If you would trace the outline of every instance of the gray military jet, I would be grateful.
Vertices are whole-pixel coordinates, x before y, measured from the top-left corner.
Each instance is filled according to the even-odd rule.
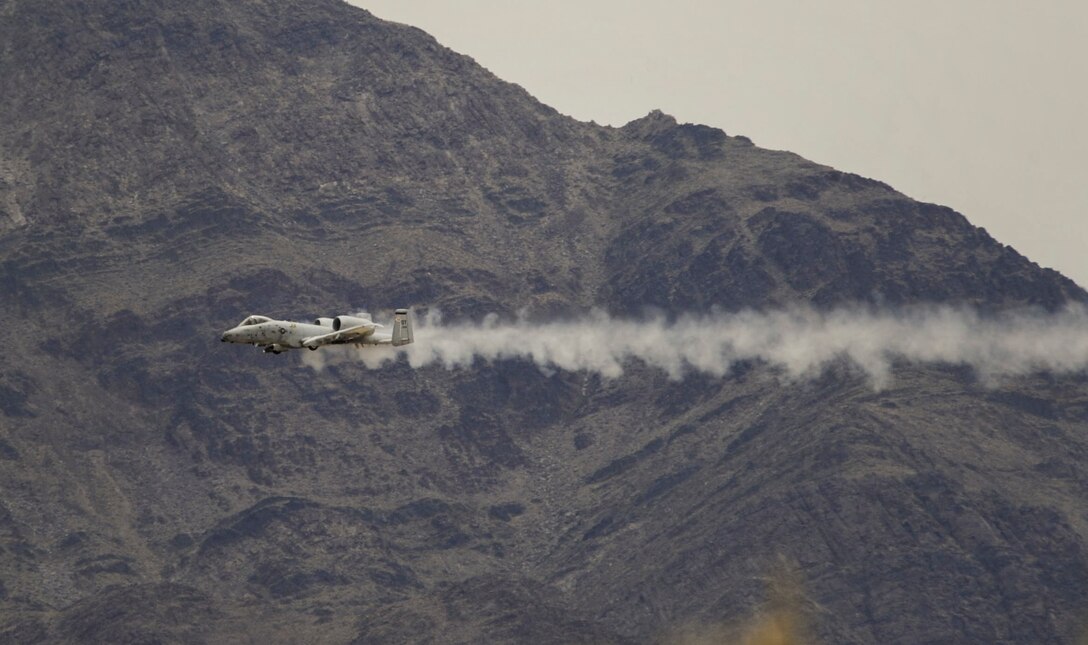
[[[372,322],[370,314],[363,313],[353,316],[339,316],[332,318],[318,318],[312,324],[306,323],[276,320],[261,315],[251,315],[235,327],[222,333],[221,342],[227,342],[250,344],[260,347],[267,353],[278,354],[289,349],[306,348],[313,350],[325,345],[349,344],[361,347],[387,345],[402,346],[413,342],[412,326],[407,309],[396,309],[392,329],[387,331],[383,325]]]

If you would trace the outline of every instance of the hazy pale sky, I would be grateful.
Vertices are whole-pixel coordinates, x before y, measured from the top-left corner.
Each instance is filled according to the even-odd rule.
[[[619,126],[658,107],[683,122],[703,123],[750,137],[760,147],[793,151],[814,161],[883,181],[914,198],[950,206],[1041,265],[1055,268],[1088,287],[1088,3],[1077,0],[899,0],[652,0],[555,0],[535,2],[492,0],[350,0],[379,17],[420,27],[450,48],[470,56],[503,79],[521,85],[540,100],[577,119]]]

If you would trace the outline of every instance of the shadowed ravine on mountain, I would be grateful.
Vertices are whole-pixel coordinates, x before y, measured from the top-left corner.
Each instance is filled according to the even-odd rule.
[[[335,0],[0,1],[0,344],[0,642],[647,643],[796,633],[827,643],[1076,643],[1088,614],[1088,387],[1077,330],[1088,293],[1067,279],[1033,263],[950,209],[913,201],[888,186],[655,112],[617,129],[568,119],[416,29],[387,22]],[[379,315],[410,306],[421,321],[441,310],[444,330],[475,330],[492,313],[511,352],[454,353],[436,341],[377,370],[322,350],[273,356],[219,342],[219,333],[253,312],[302,321],[363,307]],[[846,311],[879,323],[890,354],[865,347],[855,329],[806,341],[817,369],[794,372],[774,334],[793,317],[825,324]],[[610,312],[596,339],[570,360],[540,356],[532,332],[594,318],[593,310]],[[740,316],[773,335],[747,349],[733,336],[712,336]],[[956,329],[929,327],[912,312],[952,312]],[[646,329],[688,334],[678,343],[639,344]],[[926,354],[914,342],[928,335],[945,354]],[[302,362],[327,358],[320,374]],[[651,360],[660,345],[672,359]]]

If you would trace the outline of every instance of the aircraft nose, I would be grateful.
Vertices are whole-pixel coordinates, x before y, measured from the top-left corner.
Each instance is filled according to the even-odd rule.
[[[224,332],[221,337],[221,342],[229,342],[230,338],[229,337],[229,332]]]

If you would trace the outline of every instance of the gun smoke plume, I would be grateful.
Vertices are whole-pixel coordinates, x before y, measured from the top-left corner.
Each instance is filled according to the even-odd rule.
[[[671,379],[681,379],[689,371],[724,376],[740,361],[761,361],[778,368],[790,379],[815,376],[831,365],[845,360],[866,373],[877,388],[889,384],[895,361],[968,365],[984,380],[1036,372],[1069,373],[1088,369],[1088,310],[1077,305],[1055,313],[1023,311],[984,315],[972,309],[937,306],[884,310],[855,308],[821,312],[808,308],[728,314],[683,315],[671,321],[661,317],[638,321],[613,318],[600,310],[578,320],[537,323],[524,318],[505,322],[492,315],[480,323],[443,323],[435,312],[417,321],[416,343],[398,349],[321,351],[303,357],[306,364],[320,371],[329,361],[360,360],[375,368],[403,354],[415,368],[438,364],[450,369],[470,367],[476,360],[493,361],[513,359],[531,360],[543,370],[589,371],[608,377],[620,377],[627,361],[638,361],[664,370]]]

